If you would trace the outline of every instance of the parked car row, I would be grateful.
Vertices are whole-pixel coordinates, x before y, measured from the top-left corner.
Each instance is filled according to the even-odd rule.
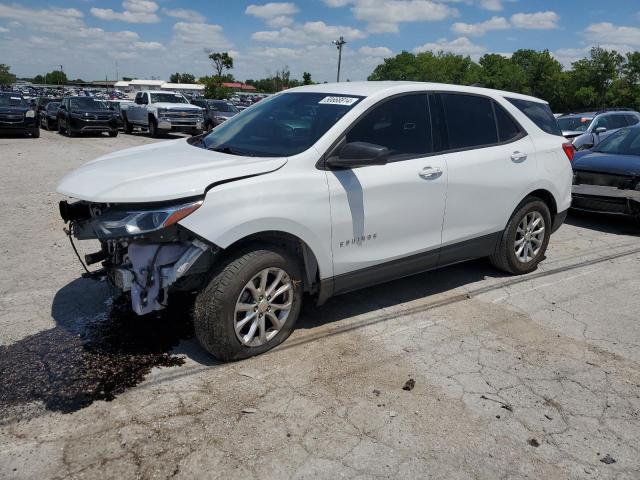
[[[556,118],[564,136],[571,141],[577,151],[591,148],[595,146],[614,132],[622,128],[640,123],[640,114],[632,109],[620,108],[614,108],[588,112],[562,114]]]

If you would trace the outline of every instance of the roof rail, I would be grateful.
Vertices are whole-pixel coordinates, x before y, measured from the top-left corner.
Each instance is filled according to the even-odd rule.
[[[634,111],[634,109],[625,107],[613,107],[611,108],[607,108],[601,109],[596,112],[596,115],[608,112],[623,111]]]

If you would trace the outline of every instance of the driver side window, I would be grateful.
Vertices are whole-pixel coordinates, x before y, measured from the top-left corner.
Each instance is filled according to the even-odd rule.
[[[604,127],[608,129],[612,128],[611,127],[609,117],[610,116],[604,115],[597,119],[594,125],[593,130],[597,128]]]
[[[403,95],[381,103],[365,114],[346,135],[346,143],[357,142],[365,142],[382,146],[390,150],[389,161],[398,161],[428,154],[433,151],[430,119],[427,93]]]

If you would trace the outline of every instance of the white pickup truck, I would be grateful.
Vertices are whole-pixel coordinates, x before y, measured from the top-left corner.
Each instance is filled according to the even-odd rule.
[[[125,133],[131,134],[134,127],[140,127],[148,129],[150,135],[156,137],[174,131],[186,132],[196,135],[202,132],[204,121],[203,110],[199,107],[191,104],[181,93],[169,91],[142,91],[137,93],[134,102],[122,105],[123,128]]]

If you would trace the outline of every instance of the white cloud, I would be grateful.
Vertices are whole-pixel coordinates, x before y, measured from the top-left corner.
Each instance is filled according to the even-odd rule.
[[[481,8],[492,11],[499,11],[503,10],[502,0],[480,0],[479,4]]]
[[[231,42],[225,37],[222,26],[213,24],[199,23],[178,22],[173,27],[174,37],[172,42],[193,48],[198,46],[204,49],[221,50],[226,50],[232,46]]]
[[[315,21],[289,27],[284,27],[279,30],[273,31],[262,31],[256,32],[252,35],[252,39],[257,41],[273,43],[284,43],[298,45],[303,45],[323,43],[329,43],[340,36],[344,36],[347,41],[365,38],[366,34],[360,30],[350,27],[328,25],[321,21]]]
[[[10,29],[9,28],[1,27],[0,28],[0,33],[6,33],[10,31]]]
[[[204,23],[206,19],[203,15],[198,12],[194,10],[179,8],[173,9],[163,8],[161,12],[168,16],[195,23]]]
[[[414,48],[413,52],[416,53],[431,51],[435,52],[442,51],[448,53],[452,53],[471,57],[471,58],[476,59],[486,52],[486,47],[472,43],[467,37],[460,37],[450,41],[444,38],[440,39],[436,42],[426,43],[418,47]]]
[[[583,32],[590,41],[603,42],[614,44],[623,44],[635,46],[640,46],[640,28],[636,27],[619,26],[608,22],[602,22],[600,23],[590,24]]]
[[[557,13],[550,11],[544,11],[546,12],[524,13],[518,13],[511,16],[511,23],[514,28],[527,29],[559,29],[558,22],[560,18]]]
[[[462,35],[480,36],[492,30],[503,30],[512,28],[519,29],[558,29],[559,16],[555,12],[547,11],[548,12],[526,13],[518,13],[511,16],[510,21],[503,17],[495,16],[486,21],[473,24],[458,22],[452,25],[451,30],[456,33]]]
[[[159,7],[155,1],[147,0],[123,0],[122,5],[124,10],[120,12],[115,11],[112,9],[106,9],[93,7],[89,10],[94,17],[104,20],[116,20],[131,23],[157,23],[160,19],[156,13]]]
[[[359,48],[358,53],[366,56],[375,57],[390,57],[393,53],[391,49],[382,46],[378,47],[363,46]]]
[[[503,17],[493,17],[486,21],[474,24],[471,24],[459,22],[453,24],[451,28],[452,31],[459,34],[464,35],[480,36],[491,30],[502,30],[511,28],[509,21]]]
[[[245,11],[246,14],[254,16],[263,20],[270,26],[275,28],[284,27],[292,24],[293,20],[292,16],[298,12],[298,8],[294,3],[284,2],[272,2],[262,5],[257,5],[253,4],[248,6]]]
[[[459,16],[458,10],[450,7],[441,2],[428,0],[324,0],[329,7],[341,7],[351,4],[351,11],[356,19],[367,22],[367,30],[372,33],[393,33],[398,32],[400,23],[409,22],[439,21],[451,17]]]
[[[163,44],[159,42],[134,42],[133,46],[137,49],[144,50],[162,50],[165,48]]]

